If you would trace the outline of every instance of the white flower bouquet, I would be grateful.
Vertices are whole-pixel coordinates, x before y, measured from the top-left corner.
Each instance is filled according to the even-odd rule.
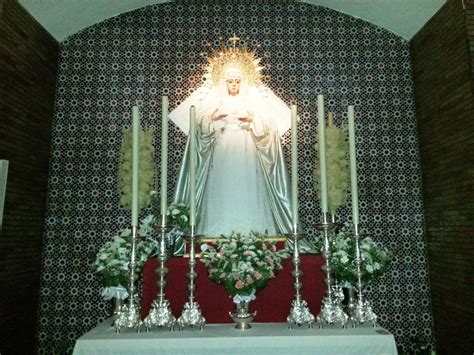
[[[129,265],[131,258],[131,229],[123,229],[112,240],[105,243],[98,252],[95,260],[93,266],[101,282],[104,287],[124,287],[128,289],[130,281],[130,270]],[[147,260],[158,251],[159,243],[150,237],[153,220],[153,216],[149,216],[142,221],[139,230],[139,234],[145,238],[137,240],[136,255],[136,265],[135,270],[136,280],[140,277],[144,265]]]
[[[173,226],[179,231],[183,233],[189,228],[189,215],[190,211],[188,205],[181,203],[173,203],[168,207],[167,212],[167,220],[169,224]]]
[[[277,271],[282,269],[282,260],[290,256],[285,249],[277,251],[274,243],[266,241],[262,235],[255,234],[243,235],[235,232],[229,236],[219,240],[216,244],[217,248],[206,244],[201,245],[201,261],[205,264],[208,269],[209,278],[215,282],[224,285],[228,293],[233,297],[241,295],[252,295],[263,287],[269,279],[274,278]]]
[[[355,252],[355,240],[347,224],[341,230],[332,241],[331,249],[332,255],[331,264],[338,282],[355,287],[357,282],[357,278],[355,274],[356,269],[354,264]],[[361,256],[363,261],[362,268],[363,276],[362,278],[365,284],[371,282],[384,274],[389,267],[393,257],[391,252],[387,248],[377,244],[370,237],[360,238],[360,244]]]

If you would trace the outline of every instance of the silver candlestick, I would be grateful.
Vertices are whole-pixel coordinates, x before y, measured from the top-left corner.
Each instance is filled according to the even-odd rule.
[[[166,277],[168,270],[165,264],[168,257],[166,246],[166,234],[173,228],[167,225],[166,220],[166,215],[161,215],[160,224],[157,228],[160,234],[160,248],[158,256],[159,265],[156,271],[158,278],[157,287],[158,285],[158,294],[157,299],[153,301],[152,308],[149,314],[144,320],[144,324],[148,332],[153,327],[167,327],[173,331],[176,320],[171,311],[169,302],[165,296]]]
[[[357,286],[358,295],[357,300],[350,318],[354,327],[358,324],[370,323],[374,326],[376,326],[377,319],[377,315],[373,311],[369,301],[365,301],[363,294],[364,284],[362,280],[363,273],[362,270],[362,266],[363,262],[360,249],[360,239],[359,228],[358,224],[354,224],[355,252],[354,263],[356,267]]]
[[[345,327],[348,321],[348,316],[344,312],[342,306],[342,299],[339,297],[335,297],[333,284],[331,262],[332,254],[331,254],[329,234],[333,232],[334,228],[334,224],[328,221],[327,213],[322,213],[322,223],[315,226],[317,229],[323,232],[324,242],[324,249],[323,256],[325,263],[322,268],[326,275],[325,279],[325,283],[327,287],[327,292],[326,296],[323,300],[323,305],[321,306],[321,310],[316,320],[321,328],[325,324],[339,324]]]
[[[301,293],[302,283],[301,278],[303,274],[300,268],[300,262],[301,264],[299,249],[299,241],[305,238],[305,234],[298,231],[298,226],[294,224],[292,233],[285,234],[288,239],[293,242],[293,260],[294,270],[292,274],[295,280],[294,285],[295,293],[295,297],[292,302],[290,312],[287,318],[287,322],[290,329],[293,329],[294,325],[300,326],[304,324],[311,328],[315,318],[313,314],[311,314],[307,306],[307,302],[302,298]]]
[[[189,235],[184,235],[185,240],[189,241],[190,246],[189,255],[189,271],[187,274],[187,278],[189,279],[189,283],[187,287],[189,291],[189,297],[188,301],[185,305],[181,315],[177,321],[179,330],[182,330],[185,326],[198,327],[202,330],[206,322],[205,318],[202,316],[199,304],[195,300],[194,292],[196,287],[195,280],[197,277],[197,273],[195,270],[196,263],[195,250],[195,242],[199,240],[200,236],[196,234],[196,226],[191,224]]]
[[[123,307],[122,306],[122,311],[118,314],[117,318],[114,323],[114,326],[117,333],[121,331],[124,328],[130,328],[137,329],[139,332],[142,323],[140,317],[139,312],[139,308],[136,301],[135,294],[135,280],[136,258],[136,247],[138,236],[137,227],[132,225],[131,252],[131,260],[129,264],[130,272],[129,304]]]

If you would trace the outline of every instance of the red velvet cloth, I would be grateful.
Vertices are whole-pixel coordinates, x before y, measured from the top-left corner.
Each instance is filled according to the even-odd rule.
[[[250,311],[258,310],[254,322],[285,322],[295,293],[293,285],[294,279],[291,273],[294,267],[290,258],[283,262],[283,269],[278,272],[276,278],[269,280],[266,286],[256,295],[256,299],[250,303]],[[195,295],[207,323],[227,323],[232,321],[228,313],[235,311],[235,305],[223,286],[215,283],[208,278],[206,266],[198,259],[196,268],[198,273]],[[324,262],[319,255],[301,255],[301,270],[304,274],[302,278],[303,286],[301,292],[303,299],[307,301],[309,309],[315,316],[319,313],[322,301],[326,291],[326,287],[324,283],[324,274],[321,269]],[[186,273],[189,271],[187,258],[176,257],[168,259],[166,265],[169,270],[165,292],[166,298],[170,301],[172,312],[177,319],[180,315],[183,307],[188,298]],[[141,313],[142,319],[148,315],[153,301],[157,296],[157,277],[155,271],[158,264],[158,259],[149,259],[144,266],[143,281],[143,294],[141,302]]]

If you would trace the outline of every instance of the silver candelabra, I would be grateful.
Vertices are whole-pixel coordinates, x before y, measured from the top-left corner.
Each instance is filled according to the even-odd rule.
[[[329,235],[334,231],[334,223],[328,221],[327,213],[322,212],[322,222],[315,227],[323,233],[324,247],[323,257],[325,262],[322,269],[325,273],[325,283],[327,287],[327,293],[323,301],[319,315],[317,317],[317,321],[320,327],[326,324],[339,324],[345,327],[348,321],[348,316],[344,312],[342,306],[342,299],[337,292],[336,296],[334,293],[332,274],[331,261],[332,256],[331,252]]]
[[[171,330],[173,330],[176,322],[176,320],[171,311],[169,301],[165,298],[166,275],[169,274],[165,264],[168,257],[166,246],[166,234],[173,228],[167,225],[166,215],[161,215],[160,219],[160,223],[157,227],[160,234],[160,248],[158,256],[159,265],[156,271],[158,278],[157,284],[158,288],[158,294],[157,299],[153,302],[151,311],[144,321],[144,325],[148,331],[153,327],[167,327]]]
[[[198,327],[202,330],[206,322],[206,321],[201,312],[200,307],[195,298],[194,292],[196,288],[196,284],[195,281],[197,277],[197,272],[195,268],[196,264],[195,249],[195,242],[199,240],[200,235],[196,234],[196,226],[191,224],[189,235],[184,235],[185,240],[189,242],[190,247],[189,256],[189,271],[187,275],[189,282],[187,287],[189,292],[188,302],[184,306],[181,316],[177,320],[178,327],[180,330],[187,326],[194,327]]]
[[[311,314],[307,306],[307,302],[302,298],[301,293],[302,283],[301,278],[303,274],[300,268],[301,260],[299,250],[299,241],[305,238],[305,234],[298,231],[298,226],[294,224],[292,232],[286,235],[289,240],[293,242],[293,254],[292,258],[293,260],[294,270],[292,274],[295,280],[294,285],[295,293],[295,297],[292,302],[290,312],[287,318],[287,322],[291,330],[295,325],[300,326],[304,324],[311,328],[315,318],[313,314]]]
[[[131,259],[129,265],[130,270],[129,291],[129,301],[128,305],[124,306],[118,314],[114,324],[115,329],[117,333],[126,328],[130,328],[135,329],[139,332],[141,325],[141,321],[139,312],[139,308],[136,302],[135,291],[135,280],[136,258],[136,247],[138,236],[137,226],[132,226],[131,248]]]
[[[363,273],[362,270],[362,266],[363,262],[360,249],[360,239],[359,228],[358,224],[354,224],[355,252],[354,263],[356,267],[355,273],[357,278],[357,287],[358,295],[357,300],[350,317],[353,326],[356,326],[358,324],[370,323],[374,326],[376,325],[377,315],[373,311],[369,301],[365,300],[363,294],[364,284],[362,280]]]

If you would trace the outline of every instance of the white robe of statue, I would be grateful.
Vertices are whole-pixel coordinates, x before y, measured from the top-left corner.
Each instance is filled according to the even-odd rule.
[[[196,106],[197,176],[197,232],[206,237],[219,237],[233,232],[247,233],[252,231],[272,236],[290,232],[292,228],[290,203],[291,199],[290,182],[282,148],[280,142],[280,136],[289,129],[291,116],[289,107],[267,87],[263,85],[250,85],[241,70],[231,67],[224,71],[217,86],[209,80],[169,114],[169,118],[185,133],[189,133],[189,110],[191,106]],[[189,151],[187,146],[183,156],[174,196],[174,203],[189,203]],[[235,80],[239,80],[239,85],[235,86]]]
[[[238,118],[247,117],[252,110],[247,100],[241,95],[225,95],[219,103],[217,114],[225,116],[221,119],[211,122],[211,128],[215,133],[215,144],[201,206],[201,212],[198,229],[203,235],[212,236],[227,235],[233,231],[247,233],[252,231],[274,235],[276,231],[272,215],[267,191],[261,166],[257,159],[257,153],[252,134],[260,135],[264,132],[258,132],[259,117],[253,115],[252,122],[243,122]]]

